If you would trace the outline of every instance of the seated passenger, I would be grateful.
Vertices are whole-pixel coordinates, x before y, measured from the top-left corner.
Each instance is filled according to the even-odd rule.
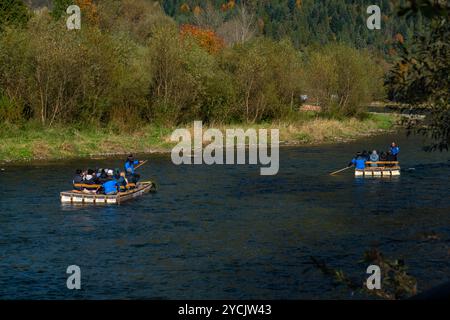
[[[362,157],[366,159],[366,161],[369,161],[370,157],[369,153],[365,150],[364,150],[362,154]]]
[[[397,161],[396,157],[393,155],[391,151],[388,151],[386,158],[386,161],[390,162],[394,162]],[[392,167],[396,165],[393,164],[392,164],[385,165],[388,167]]]
[[[84,183],[83,182],[82,170],[81,169],[77,169],[75,173],[75,175],[73,179],[73,183],[74,187],[75,190],[82,191],[83,188],[78,186],[79,187],[74,186],[77,185]]]
[[[387,161],[387,155],[384,151],[382,152],[381,153],[379,158],[379,162],[380,161],[384,162]]]
[[[96,178],[94,174],[94,170],[90,169],[89,169],[86,176],[85,175],[84,182],[86,184],[95,184],[96,182]]]
[[[126,177],[126,176],[125,172],[120,172],[120,174],[121,180],[122,178],[125,184],[125,186],[126,188],[129,184],[130,183]]]
[[[104,183],[102,186],[103,192],[106,195],[113,195],[118,193],[120,189],[119,190],[120,186],[117,181],[113,179]]]
[[[101,169],[101,170],[100,174],[97,177],[98,183],[101,184],[102,184],[108,181],[109,180],[111,179],[109,177],[108,179],[107,171],[106,173],[105,169]]]
[[[126,190],[126,189],[128,182],[126,178],[125,177],[125,173],[119,171],[121,170],[117,169],[116,168],[114,178],[120,186],[121,190]]]
[[[372,154],[370,156],[370,160],[372,163],[371,162],[371,167],[376,167],[379,165],[374,162],[378,162],[379,160],[379,156],[376,150],[373,150]]]

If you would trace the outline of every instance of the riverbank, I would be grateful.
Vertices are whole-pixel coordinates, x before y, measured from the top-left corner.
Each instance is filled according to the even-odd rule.
[[[39,160],[45,160],[104,157],[129,153],[168,153],[174,145],[170,140],[170,136],[175,128],[148,125],[130,133],[119,133],[112,129],[85,129],[81,130],[73,127],[63,127],[43,128],[37,125],[23,125],[25,126],[4,125],[0,127],[0,162]],[[306,120],[287,121],[268,124],[259,124],[255,125],[243,124],[213,126],[224,131],[226,128],[259,129],[265,128],[267,129],[276,128],[280,130],[280,144],[285,145],[301,145],[343,142],[388,131],[394,127],[396,122],[396,115],[370,114],[363,120],[354,118],[342,120],[327,119],[312,117]]]

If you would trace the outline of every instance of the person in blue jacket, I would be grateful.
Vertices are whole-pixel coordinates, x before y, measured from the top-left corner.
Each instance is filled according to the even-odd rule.
[[[366,163],[366,159],[359,151],[356,156],[352,160],[349,164],[348,166],[350,166],[354,165],[356,168],[361,170],[365,169],[366,165],[364,164]]]
[[[120,189],[120,186],[118,182],[114,179],[106,182],[102,185],[103,191],[105,195],[113,195],[118,193]]]
[[[398,155],[400,151],[400,149],[398,145],[394,142],[392,142],[390,149],[391,154],[395,157],[395,160],[393,161],[397,161]]]
[[[141,163],[140,161],[134,159],[134,158],[132,154],[130,154],[127,159],[125,163],[125,168],[126,176],[129,181],[133,183],[137,183],[140,178],[140,175],[135,173],[135,166]]]
[[[125,173],[120,171],[117,167],[115,170],[114,180],[115,179],[119,185],[121,189],[122,190],[126,190],[126,189],[128,182],[126,178],[125,177]]]

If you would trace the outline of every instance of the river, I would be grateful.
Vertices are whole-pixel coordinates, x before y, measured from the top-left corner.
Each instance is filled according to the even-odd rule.
[[[365,251],[375,245],[388,257],[404,260],[410,274],[417,278],[419,292],[449,280],[450,270],[450,168],[449,153],[427,153],[421,150],[421,138],[407,138],[402,134],[388,134],[344,144],[287,148],[280,149],[280,174],[270,177],[261,177],[257,166],[174,166],[169,155],[146,155],[149,164],[140,169],[143,177],[156,179],[159,186],[158,192],[118,206],[97,207],[91,206],[74,207],[60,205],[59,192],[70,189],[72,174],[77,167],[119,167],[122,159],[62,161],[4,167],[0,174],[0,298],[5,299],[333,299],[364,298],[353,294],[346,288],[334,286],[333,280],[324,275],[311,264],[311,255],[361,281],[366,277],[366,265],[360,262]],[[393,139],[401,145],[402,176],[394,179],[355,179],[351,171],[329,177],[328,172],[345,167],[357,150],[386,148]],[[81,269],[81,290],[67,290],[66,285],[68,265],[78,265]],[[430,233],[438,236],[426,238]]]

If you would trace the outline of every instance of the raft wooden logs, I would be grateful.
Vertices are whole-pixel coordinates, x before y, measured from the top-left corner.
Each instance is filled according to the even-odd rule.
[[[102,187],[102,185],[92,184],[74,184],[73,186],[76,188],[81,188],[90,190],[94,190],[98,189]],[[137,185],[133,183],[129,183],[128,185],[127,183],[126,189],[135,188],[136,186]],[[121,189],[123,188],[122,186]]]
[[[112,195],[108,195],[98,194],[80,191],[69,191],[60,193],[61,203],[83,204],[119,204],[125,201],[141,196],[146,193],[151,192],[156,192],[156,187],[154,183],[150,181],[142,183],[138,183],[136,188],[122,192]]]
[[[364,162],[369,165],[374,164],[387,164],[398,165],[399,163],[399,161],[379,161],[375,162],[369,161]]]

